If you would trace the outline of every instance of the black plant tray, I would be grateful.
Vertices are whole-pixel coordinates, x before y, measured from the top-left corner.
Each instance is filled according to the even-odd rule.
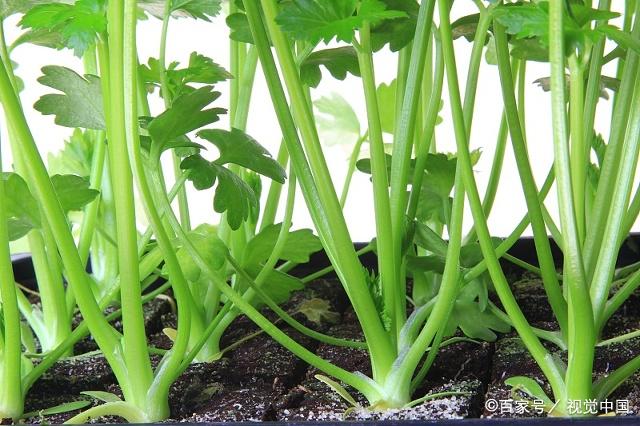
[[[366,422],[353,421],[347,422],[340,422],[350,426],[368,425],[373,424],[387,426],[404,425],[408,424],[425,425],[487,425],[586,425],[631,425],[640,424],[640,417],[628,416],[603,417],[579,419],[575,418],[473,418],[461,420],[390,421]],[[34,289],[36,285],[31,257],[27,254],[13,256],[13,269],[17,281]],[[640,260],[640,234],[631,234],[621,249],[618,261],[618,266],[624,266]],[[512,255],[533,264],[537,264],[535,246],[532,238],[521,238],[510,251]],[[309,263],[298,266],[291,272],[295,275],[303,276],[325,267],[330,263],[324,251],[314,254]],[[289,422],[267,422],[274,425],[290,425],[319,426],[338,422],[296,421]],[[376,256],[372,252],[361,256],[362,263],[371,270],[376,268]],[[562,255],[557,246],[553,244],[553,253],[558,266],[562,266]],[[179,424],[196,425],[223,425],[229,422],[210,422],[183,422]],[[518,271],[517,267],[508,262],[504,262],[505,272]],[[356,244],[357,248],[362,248],[367,244]],[[248,426],[254,422],[246,422]],[[245,422],[236,422],[243,425]]]

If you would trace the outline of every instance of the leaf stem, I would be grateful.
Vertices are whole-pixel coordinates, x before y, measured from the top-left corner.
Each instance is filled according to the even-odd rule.
[[[125,61],[124,36],[127,26],[124,19],[125,9],[125,2],[110,2],[108,6],[109,42],[111,59],[110,63],[109,112],[110,118],[107,131],[111,176],[114,192],[115,209],[118,250],[118,262],[120,275],[123,331],[124,360],[127,370],[137,372],[133,374],[128,374],[124,382],[123,391],[126,400],[140,409],[144,409],[146,405],[146,395],[152,380],[152,371],[146,344],[141,298],[139,266],[137,260],[137,233],[135,211],[135,201],[132,170],[127,148],[127,137],[126,110],[132,109],[125,97],[126,78],[123,63]]]
[[[541,206],[540,198],[531,167],[515,95],[515,90],[512,77],[512,71],[510,66],[508,44],[504,27],[494,20],[494,33],[499,71],[505,110],[513,148],[534,236],[536,250],[546,293],[563,334],[567,334],[567,304],[565,300],[556,274],[555,263],[553,257]]]
[[[374,206],[378,257],[378,270],[385,310],[390,320],[389,328],[394,331],[394,336],[398,336],[404,322],[405,313],[403,308],[404,294],[401,302],[397,299],[399,295],[398,287],[403,286],[397,280],[398,274],[396,262],[397,257],[394,253],[393,231],[391,225],[391,208],[389,200],[389,184],[387,176],[387,170],[386,157],[378,104],[371,46],[370,23],[365,22],[359,32],[360,38],[360,45],[358,51],[358,59],[365,97],[368,121]]]
[[[556,0],[549,3],[550,41],[549,57],[551,66],[551,89],[554,155],[561,226],[563,239],[562,244],[564,252],[564,283],[568,290],[569,327],[568,334],[569,359],[566,375],[566,393],[560,400],[562,410],[568,400],[584,401],[591,397],[591,376],[595,338],[592,309],[585,277],[581,246],[580,229],[576,215],[583,210],[576,211],[577,204],[572,185],[574,181],[571,175],[580,171],[572,169],[567,122],[565,95],[566,84],[565,77],[564,2]]]
[[[338,274],[353,305],[362,326],[371,354],[374,377],[385,377],[394,360],[394,348],[383,326],[366,282],[363,269],[355,252],[327,166],[315,128],[312,113],[309,108],[294,59],[288,41],[275,22],[278,6],[274,0],[261,0],[265,15],[266,25],[269,29],[281,67],[292,101],[292,109],[290,110],[280,79],[267,36],[257,0],[246,0],[244,4],[252,33],[278,118],[296,175],[299,180],[308,207],[321,240]],[[309,163],[302,147],[291,111],[297,116],[304,144],[309,158]]]
[[[24,410],[24,399],[26,392],[22,385],[22,351],[20,313],[18,305],[9,245],[8,225],[5,198],[5,181],[2,175],[2,159],[0,154],[0,296],[2,311],[2,318],[0,330],[0,351],[2,355],[0,361],[0,419],[18,419]]]
[[[122,62],[123,67],[122,98],[126,101],[124,111],[124,144],[123,161],[131,161],[135,174],[137,186],[143,200],[144,206],[166,264],[178,305],[178,329],[173,348],[167,354],[158,368],[152,382],[144,390],[146,414],[151,421],[161,420],[169,416],[168,398],[169,388],[179,374],[177,370],[187,350],[189,339],[190,322],[188,285],[178,262],[173,245],[164,227],[160,215],[157,210],[144,166],[140,149],[137,108],[137,55],[136,46],[137,0],[124,0],[123,20],[125,24],[123,33]],[[149,362],[146,340],[143,333],[142,340],[138,340],[137,345],[143,344],[146,357],[145,363]],[[134,244],[131,260],[137,263],[137,246]],[[139,285],[136,297],[140,298]],[[125,311],[123,308],[123,320]],[[132,349],[128,346],[127,351]]]
[[[457,145],[458,149],[457,153],[465,189],[472,212],[481,248],[490,274],[502,303],[526,346],[547,377],[555,394],[559,396],[563,394],[563,381],[561,373],[531,328],[519,307],[509,287],[495,252],[473,174],[473,170],[468,145],[468,137],[460,97],[449,10],[450,3],[446,0],[438,0],[441,24],[440,29],[451,104]]]
[[[166,64],[166,51],[168,31],[171,15],[173,0],[165,0],[160,41],[159,57],[158,61],[162,95],[164,102],[165,108],[169,108],[172,103],[172,96],[168,86]],[[180,217],[180,221],[182,225],[187,231],[191,229],[191,223],[187,196],[185,186],[178,193],[178,206]],[[172,151],[172,159],[174,179],[182,173],[180,166],[181,158]]]

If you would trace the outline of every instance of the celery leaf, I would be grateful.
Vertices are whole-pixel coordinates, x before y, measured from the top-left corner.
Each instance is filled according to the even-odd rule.
[[[5,203],[9,232],[9,240],[14,241],[25,235],[32,229],[39,228],[41,223],[39,213],[38,203],[31,193],[26,183],[22,177],[15,173],[2,173],[2,177],[4,184],[5,199],[1,201]]]
[[[207,140],[218,148],[220,155],[214,162],[219,165],[232,164],[236,164],[272,179],[280,183],[284,183],[286,176],[285,171],[276,160],[272,158],[268,151],[263,147],[253,138],[239,129],[234,128],[230,131],[219,129],[208,129],[198,132],[198,137]]]
[[[61,66],[47,66],[42,69],[44,75],[37,80],[42,84],[63,93],[45,94],[35,103],[34,108],[45,115],[55,115],[56,124],[66,127],[102,130],[106,128],[103,108],[102,91],[99,77],[91,75],[81,76],[72,70]]]
[[[212,86],[205,86],[175,99],[171,107],[158,116],[151,120],[148,124],[147,130],[155,143],[163,145],[172,140],[219,120],[219,115],[223,114],[227,111],[222,108],[212,108],[206,109],[212,102],[219,98],[220,93],[212,90]]]
[[[181,164],[181,169],[189,171],[189,179],[198,190],[210,188],[216,185],[213,206],[215,211],[219,213],[227,213],[227,221],[232,229],[238,229],[242,223],[248,219],[251,213],[258,209],[258,198],[255,190],[233,172],[221,165],[211,162],[196,154],[184,159]]]
[[[356,29],[361,28],[365,21],[375,25],[383,20],[407,17],[404,12],[393,10],[387,10],[384,2],[379,0],[363,0],[359,2],[355,0],[338,0],[321,2],[313,0],[294,0],[285,6],[277,19],[283,30],[298,39],[316,43],[322,40],[327,43],[335,38],[339,41],[352,42]]]
[[[334,48],[317,51],[309,55],[303,62],[300,68],[301,78],[304,83],[311,87],[317,87],[322,79],[321,66],[325,67],[331,74],[335,78],[339,80],[345,80],[348,74],[360,77],[360,71],[358,62],[357,53],[353,47],[349,46]]]
[[[310,255],[321,250],[322,245],[318,237],[314,235],[310,229],[302,229],[288,232],[285,243],[280,254],[279,259],[285,260],[297,263],[305,263],[309,261]],[[243,264],[254,263],[263,263],[268,259],[275,246],[277,239],[282,227],[282,223],[268,226],[250,240],[246,247],[243,259]]]
[[[66,47],[72,49],[77,56],[81,57],[88,48],[95,43],[97,36],[105,32],[107,28],[106,11],[106,0],[79,0],[73,4],[51,3],[43,4],[33,7],[21,18],[20,25],[24,28],[29,28],[35,30],[47,30],[55,33],[59,33]]]
[[[51,177],[58,199],[62,207],[65,212],[72,211],[80,211],[85,206],[94,200],[100,193],[96,190],[90,188],[90,183],[88,178],[78,176],[72,175],[55,175]]]

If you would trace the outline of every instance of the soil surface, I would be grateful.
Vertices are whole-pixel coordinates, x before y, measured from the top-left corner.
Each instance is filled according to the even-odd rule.
[[[340,421],[452,419],[486,417],[524,417],[543,416],[531,406],[518,402],[523,395],[513,393],[504,380],[514,376],[525,376],[535,379],[548,394],[549,388],[540,370],[513,332],[492,343],[457,342],[441,349],[424,382],[413,397],[442,393],[449,395],[430,399],[411,408],[379,412],[367,410],[365,398],[353,389],[344,386],[362,407],[353,407],[315,377],[321,372],[299,360],[264,333],[245,341],[215,362],[192,364],[172,387],[170,397],[171,422],[276,421]],[[58,362],[29,392],[26,411],[35,413],[25,423],[60,423],[78,412],[42,416],[38,411],[64,402],[85,399],[95,406],[100,403],[80,393],[84,391],[104,391],[121,394],[115,379],[101,354],[91,354]],[[295,312],[300,304],[316,297],[328,301],[333,314],[330,321],[313,322],[298,312],[294,317],[310,327],[336,337],[361,341],[362,333],[354,314],[348,307],[347,298],[337,280],[317,280],[295,295],[284,307],[289,312]],[[538,327],[549,330],[557,329],[539,279],[525,272],[512,280],[514,293],[528,320]],[[320,344],[284,325],[281,329],[314,353],[342,368],[371,375],[371,368],[366,351]],[[163,327],[175,327],[175,316],[168,301],[159,300],[145,307],[147,331],[151,346],[168,349],[172,343],[162,332]],[[603,376],[640,353],[640,338],[597,349],[594,378]],[[640,297],[633,296],[602,333],[607,338],[638,329],[640,325]],[[640,416],[640,375],[636,375],[612,395],[611,401],[628,400],[627,414]],[[222,338],[222,348],[259,331],[252,322],[241,315]],[[88,338],[75,347],[90,352],[95,349],[94,343]],[[566,354],[551,345],[547,346],[559,360],[566,359]],[[100,423],[119,422],[117,418],[95,419]],[[274,314],[264,309],[264,314],[274,320]],[[496,401],[497,409],[488,401]],[[511,411],[507,405],[503,401],[510,401]]]

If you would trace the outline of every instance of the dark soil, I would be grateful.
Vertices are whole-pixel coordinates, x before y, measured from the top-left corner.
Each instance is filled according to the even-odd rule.
[[[465,393],[430,400],[410,409],[377,412],[353,407],[315,378],[320,372],[301,361],[263,333],[248,340],[216,362],[193,364],[172,387],[170,398],[171,421],[203,422],[256,421],[423,420],[427,419],[536,416],[536,413],[503,413],[486,410],[485,403],[489,400],[512,400],[511,390],[504,382],[508,377],[523,376],[534,378],[549,392],[542,374],[515,334],[511,333],[492,343],[459,342],[442,348],[429,372],[424,386],[417,391],[415,397],[442,392],[458,392]],[[34,386],[27,399],[29,404],[25,411],[38,410],[80,398],[79,392],[90,390],[103,390],[119,394],[119,389],[103,357],[96,355],[61,361]],[[293,313],[301,303],[312,298],[325,299],[339,316],[339,322],[312,323],[304,315],[296,314],[296,318],[310,327],[340,338],[362,340],[362,332],[354,314],[348,307],[347,298],[336,280],[320,280],[295,294],[284,308]],[[541,328],[552,330],[558,327],[551,319],[551,312],[539,280],[528,274],[520,275],[513,285],[515,296],[530,322]],[[371,375],[371,368],[366,351],[320,344],[287,327],[282,327],[284,331],[303,345],[325,359],[345,369]],[[597,349],[594,377],[600,377],[640,353],[640,339]],[[176,325],[169,303],[161,302],[148,307],[147,330],[152,346],[168,349],[172,344],[160,330]],[[640,297],[634,297],[620,310],[623,314],[613,318],[604,333],[605,338],[616,336],[640,326]],[[630,400],[629,414],[640,414],[640,374],[615,392],[611,399]],[[252,322],[241,315],[222,338],[222,348],[258,330]],[[29,418],[28,423],[58,423],[70,418],[70,414]],[[363,396],[352,389],[345,387],[362,406],[367,406]],[[566,354],[549,346],[561,360]],[[93,342],[85,340],[83,348],[90,348]],[[263,311],[269,318],[276,319],[267,309]],[[104,422],[120,419],[99,419]]]

